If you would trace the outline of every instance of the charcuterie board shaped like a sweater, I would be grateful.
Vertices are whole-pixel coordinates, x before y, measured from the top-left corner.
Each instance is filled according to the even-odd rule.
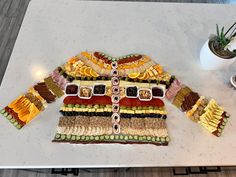
[[[20,129],[34,118],[48,106],[60,97],[64,96],[63,104],[60,109],[61,116],[58,123],[55,136],[52,142],[66,142],[76,144],[101,143],[144,144],[167,145],[170,140],[168,134],[166,122],[167,116],[164,100],[170,101],[175,107],[185,113],[188,118],[194,122],[198,123],[208,131],[216,136],[220,136],[227,122],[229,115],[215,100],[201,95],[184,84],[174,76],[164,70],[160,64],[153,61],[146,55],[134,54],[118,57],[109,56],[101,52],[83,52],[71,58],[65,63],[57,68],[46,78],[28,89],[26,93],[22,94],[15,100],[1,110],[1,114],[7,118],[14,126]]]

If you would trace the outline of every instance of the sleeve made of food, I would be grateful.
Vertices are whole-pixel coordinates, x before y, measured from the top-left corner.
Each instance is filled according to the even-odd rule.
[[[180,110],[185,113],[190,120],[199,124],[203,127],[209,132],[216,136],[221,136],[223,130],[227,122],[227,120],[230,116],[229,115],[224,109],[224,108],[217,103],[216,100],[208,98],[209,97],[202,96],[198,93],[194,91],[189,87],[183,84],[177,79],[175,78],[170,85],[166,91],[165,96],[167,100],[168,100],[175,106]]]
[[[17,98],[1,110],[0,113],[9,120],[9,122],[13,124],[17,129],[21,129],[23,126],[27,124],[39,114],[44,111],[46,107],[54,102],[59,98],[64,95],[64,92],[66,84],[73,81],[74,78],[65,72],[65,67],[71,66],[73,70],[73,64],[77,61],[77,57],[72,57],[68,62],[57,68],[45,78],[41,81],[32,86],[24,93],[23,93]],[[68,73],[70,70],[68,68]]]

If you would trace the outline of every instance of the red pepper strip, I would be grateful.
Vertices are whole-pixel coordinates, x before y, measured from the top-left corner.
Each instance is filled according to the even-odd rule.
[[[152,100],[148,101],[142,101],[137,98],[130,98],[124,97],[126,98],[122,98],[119,103],[121,107],[122,106],[130,107],[135,106],[149,106],[158,107],[162,107],[164,106],[164,102],[160,99],[156,98],[152,98]]]
[[[17,122],[23,126],[26,124],[26,123],[20,120],[17,113],[13,110],[7,106],[6,108],[5,106],[5,111],[9,113],[9,114],[13,116],[13,117]]]
[[[112,104],[111,99],[111,97],[107,96],[93,96],[89,99],[82,99],[77,96],[67,96],[63,101],[64,104],[85,104],[83,105],[96,104],[105,105]]]
[[[138,55],[137,57],[133,56],[135,57],[131,57],[119,60],[118,63],[118,64],[122,64],[136,61],[142,58],[142,55]]]

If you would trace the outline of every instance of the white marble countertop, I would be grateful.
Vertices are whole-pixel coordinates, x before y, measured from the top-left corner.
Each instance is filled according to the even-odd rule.
[[[1,116],[0,125],[1,142],[0,147],[0,168],[61,167],[104,167],[177,166],[236,165],[236,111],[235,107],[236,101],[236,92],[227,86],[230,77],[236,70],[235,64],[225,71],[203,71],[200,66],[199,59],[199,50],[211,32],[215,34],[215,23],[222,25],[233,23],[236,15],[236,5],[182,4],[130,2],[82,2],[74,0],[32,0],[28,9],[11,57],[0,91],[0,107],[5,106],[35,83],[45,76],[56,67],[66,61],[67,58],[85,50],[93,50],[103,51],[115,56],[124,55],[130,53],[145,53],[161,64],[170,72],[175,75],[186,84],[203,95],[210,96],[214,98],[227,109],[231,116],[222,136],[218,138],[210,134],[198,125],[189,120],[185,115],[166,102],[167,109],[169,113],[167,121],[168,129],[171,140],[168,147],[160,147],[152,145],[121,145],[117,144],[83,145],[57,144],[52,142],[59,115],[59,109],[62,99],[51,105],[41,114],[28,125],[19,131]]]

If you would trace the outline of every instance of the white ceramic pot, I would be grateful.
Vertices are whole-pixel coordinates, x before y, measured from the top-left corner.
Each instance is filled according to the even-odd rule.
[[[234,75],[232,75],[230,80],[231,84],[234,88],[235,90],[236,88],[236,74]]]
[[[233,63],[236,59],[236,57],[235,57],[231,59],[227,59],[221,58],[213,53],[210,49],[208,44],[209,42],[209,40],[207,40],[203,46],[200,52],[200,61],[203,68],[203,69],[208,70],[213,70],[222,69],[227,67]]]

